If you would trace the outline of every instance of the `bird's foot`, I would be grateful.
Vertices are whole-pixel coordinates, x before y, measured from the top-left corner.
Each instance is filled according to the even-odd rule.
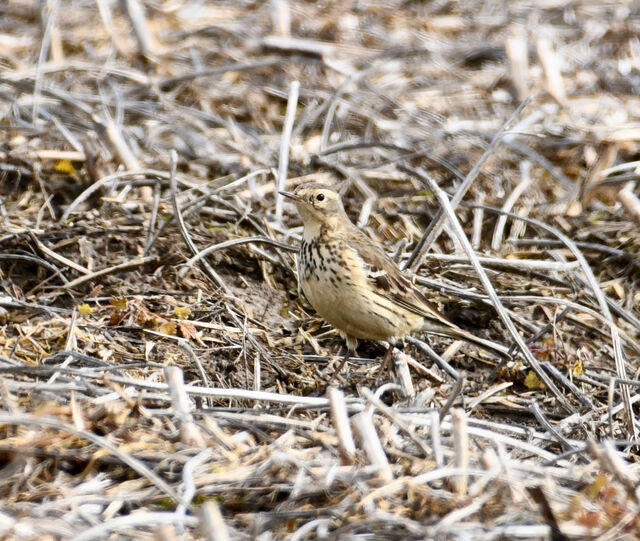
[[[375,381],[375,386],[378,387],[381,380],[382,376],[387,370],[389,366],[391,359],[392,354],[394,347],[393,345],[389,345],[383,357],[383,359]]]

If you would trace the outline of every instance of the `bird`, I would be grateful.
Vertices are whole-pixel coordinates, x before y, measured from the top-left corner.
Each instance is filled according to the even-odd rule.
[[[281,195],[293,201],[302,220],[304,229],[298,256],[298,279],[303,293],[315,311],[341,334],[346,343],[347,352],[328,383],[330,384],[356,350],[358,340],[386,341],[389,345],[384,356],[378,378],[389,362],[394,345],[405,336],[418,332],[425,332],[463,340],[493,352],[502,357],[508,357],[508,350],[504,346],[477,336],[459,327],[444,316],[400,269],[379,244],[368,236],[349,219],[339,193],[330,186],[316,182],[307,182],[296,187],[292,192],[280,191]]]

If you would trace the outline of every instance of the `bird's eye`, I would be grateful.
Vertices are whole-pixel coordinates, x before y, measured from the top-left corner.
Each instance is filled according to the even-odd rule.
[[[324,194],[321,193],[316,196],[317,201],[323,201],[325,198]]]

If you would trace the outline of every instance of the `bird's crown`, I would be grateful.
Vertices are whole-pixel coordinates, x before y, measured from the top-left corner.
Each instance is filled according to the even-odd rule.
[[[314,182],[310,182],[297,186],[293,192],[280,192],[285,196],[295,201],[302,218],[306,222],[313,220],[322,222],[332,217],[342,217],[344,213],[343,205],[340,196],[336,190],[329,186],[321,183]]]
[[[340,196],[336,190],[329,186],[318,182],[309,182],[296,187],[293,193],[304,201],[315,206],[324,206],[316,204],[331,201],[336,201],[341,202]]]

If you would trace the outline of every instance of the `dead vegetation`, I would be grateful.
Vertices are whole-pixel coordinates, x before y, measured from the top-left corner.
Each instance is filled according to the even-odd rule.
[[[521,2],[228,2],[108,0],[10,0],[0,4],[0,389],[1,533],[7,539],[345,539],[636,539],[640,537],[637,442],[640,375],[639,264],[640,12],[637,2],[547,1],[544,6]],[[296,212],[273,195],[286,176],[287,187],[312,177],[336,184],[344,193],[350,215],[408,268],[451,318],[475,332],[512,347],[513,360],[506,363],[474,348],[435,337],[413,337],[395,354],[393,370],[381,388],[374,387],[381,347],[363,343],[336,390],[324,388],[343,344],[297,294],[294,253],[301,230]]]

